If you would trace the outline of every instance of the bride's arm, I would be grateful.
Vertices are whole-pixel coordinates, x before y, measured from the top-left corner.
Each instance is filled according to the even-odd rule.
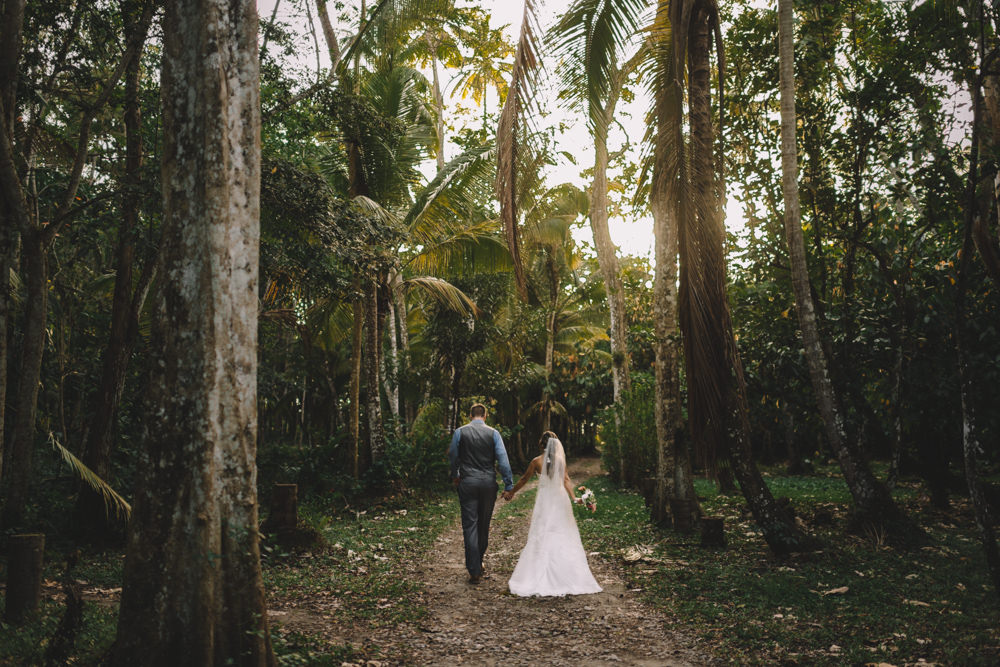
[[[573,502],[578,502],[578,498],[576,497],[572,482],[567,471],[564,475],[564,485],[570,497]]]
[[[515,494],[536,474],[539,473],[541,457],[537,457],[529,463],[528,468],[509,493],[513,496]]]

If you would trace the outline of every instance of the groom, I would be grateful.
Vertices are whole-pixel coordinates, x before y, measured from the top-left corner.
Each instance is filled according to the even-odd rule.
[[[469,583],[478,585],[483,575],[482,560],[488,545],[489,528],[498,490],[494,464],[498,463],[505,486],[504,497],[509,500],[513,486],[512,473],[506,451],[499,432],[485,424],[486,407],[477,403],[470,408],[470,422],[454,431],[448,452],[452,478],[457,489],[460,502],[465,552],[465,563],[470,576]]]

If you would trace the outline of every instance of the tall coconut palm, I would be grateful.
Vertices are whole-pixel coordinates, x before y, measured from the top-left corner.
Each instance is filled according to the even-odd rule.
[[[678,130],[664,133],[672,143],[666,178],[673,191],[668,199],[677,211],[681,267],[679,309],[684,340],[689,394],[689,418],[693,438],[711,463],[717,456],[729,459],[743,493],[768,545],[778,554],[804,549],[809,542],[787,513],[775,501],[752,458],[744,373],[733,333],[726,289],[725,238],[722,210],[724,191],[721,160],[716,155],[716,127],[711,114],[710,53],[713,42],[718,52],[720,92],[725,78],[718,5],[714,0],[673,0],[669,6],[671,49],[675,84],[684,87],[688,102],[688,136],[684,138]]]
[[[624,290],[617,256],[608,225],[608,129],[613,120],[617,105],[627,80],[645,55],[641,48],[623,65],[621,52],[639,31],[638,18],[645,4],[644,0],[628,0],[621,2],[606,2],[602,0],[577,0],[561,18],[551,33],[555,53],[563,64],[561,69],[563,84],[559,94],[576,106],[584,106],[595,144],[594,176],[590,190],[589,214],[598,261],[607,292],[611,339],[613,397],[616,405],[630,386],[629,359],[624,302]],[[623,475],[627,467],[618,465]]]

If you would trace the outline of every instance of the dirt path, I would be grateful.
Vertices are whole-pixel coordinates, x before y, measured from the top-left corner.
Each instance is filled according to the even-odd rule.
[[[378,646],[390,660],[379,664],[436,665],[699,665],[708,662],[694,649],[691,641],[669,630],[669,620],[639,600],[625,585],[613,565],[594,553],[589,558],[593,573],[604,590],[601,594],[560,598],[519,598],[508,593],[507,582],[525,541],[532,508],[530,500],[518,497],[510,509],[495,517],[491,529],[491,542],[485,563],[487,577],[477,587],[468,584],[463,562],[462,536],[455,506],[456,522],[440,536],[423,561],[411,564],[409,575],[423,583],[429,615],[419,625],[363,631],[365,636],[340,637],[357,645]],[[580,481],[599,472],[599,461],[587,460],[570,465],[570,475]]]

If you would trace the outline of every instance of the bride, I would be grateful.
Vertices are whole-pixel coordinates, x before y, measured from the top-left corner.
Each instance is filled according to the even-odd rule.
[[[590,571],[570,502],[580,502],[575,496],[566,468],[566,461],[563,446],[553,432],[546,431],[542,436],[539,444],[544,453],[532,460],[523,476],[506,496],[508,500],[536,473],[540,476],[535,504],[526,543],[509,583],[510,592],[519,596],[558,596],[597,593],[603,591]]]

